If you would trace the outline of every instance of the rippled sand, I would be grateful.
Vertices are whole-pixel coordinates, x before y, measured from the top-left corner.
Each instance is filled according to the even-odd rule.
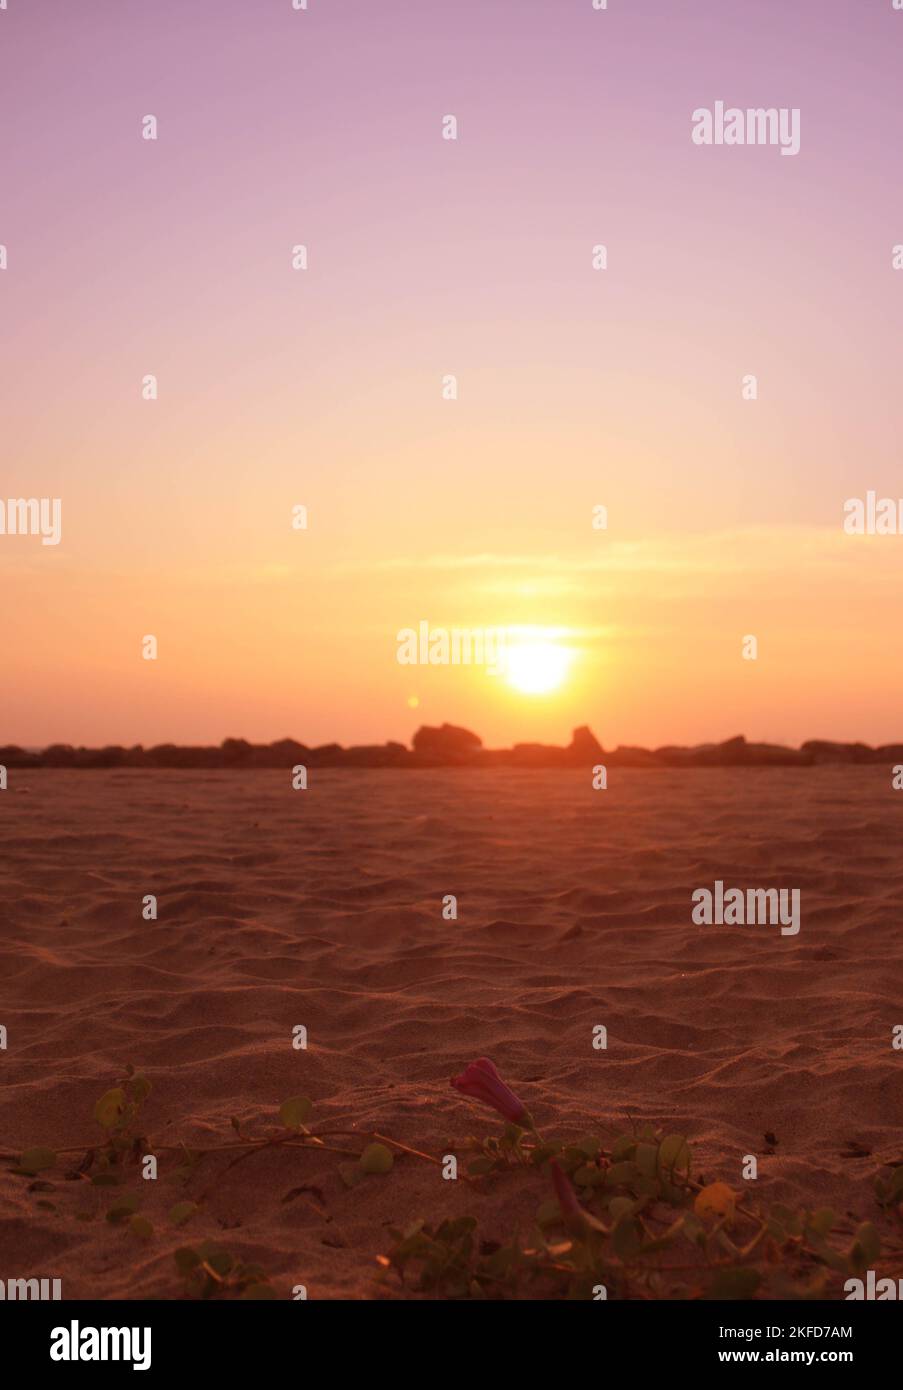
[[[233,1114],[252,1127],[266,1124],[287,1095],[310,1094],[318,1120],[344,1119],[441,1154],[448,1139],[494,1126],[448,1087],[448,1077],[477,1055],[490,1056],[548,1133],[619,1132],[627,1114],[688,1133],[708,1175],[738,1183],[742,1154],[760,1154],[759,1194],[874,1217],[870,1181],[880,1162],[903,1161],[903,1054],[891,1050],[891,1027],[903,1023],[903,794],[891,792],[889,768],[816,768],[808,770],[611,771],[609,791],[592,792],[588,772],[313,772],[308,792],[292,792],[289,773],[13,772],[0,800],[0,1019],[10,1038],[0,1057],[0,1149],[89,1144],[99,1137],[92,1104],[128,1061],[146,1070],[155,1087],[146,1108],[148,1132],[157,1143],[230,1141]],[[52,1190],[28,1192],[28,1181],[0,1166],[0,1276],[61,1276],[64,1297],[179,1296],[171,1251],[205,1235],[264,1265],[285,1297],[301,1282],[311,1297],[374,1297],[374,1257],[390,1244],[384,1225],[471,1211],[493,1237],[528,1219],[546,1193],[536,1174],[517,1174],[478,1194],[412,1158],[398,1162],[391,1176],[346,1190],[334,1155],[273,1150],[243,1159],[205,1158],[182,1191],[162,1165],[157,1183],[134,1182],[157,1232],[147,1245],[103,1220],[110,1194],[51,1174]],[[793,938],[770,926],[693,926],[691,892],[721,879],[727,886],[800,888],[803,929]],[[173,1231],[165,1213],[182,1196],[201,1204],[187,1228]],[[142,898],[158,895],[159,920],[142,920]],[[442,897],[457,895],[458,921],[442,920]],[[608,1051],[593,1050],[593,1027],[608,1028]],[[292,1028],[308,1028],[308,1050],[292,1049]],[[774,1156],[764,1155],[766,1131],[778,1138]]]

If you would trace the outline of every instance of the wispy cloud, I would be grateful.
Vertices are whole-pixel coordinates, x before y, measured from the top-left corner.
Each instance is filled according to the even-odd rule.
[[[511,581],[520,587],[526,571],[541,584],[556,581],[569,588],[568,581],[584,576],[663,574],[750,574],[858,564],[864,553],[838,528],[781,525],[759,526],[717,532],[658,536],[641,540],[617,541],[600,532],[598,553],[567,556],[556,553],[514,553],[492,552],[399,556],[354,568],[383,572],[410,571],[491,575],[494,571],[518,576]]]

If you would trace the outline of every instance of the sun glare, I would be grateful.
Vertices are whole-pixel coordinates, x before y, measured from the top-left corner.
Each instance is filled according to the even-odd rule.
[[[546,694],[558,688],[566,678],[572,659],[572,651],[545,640],[518,641],[507,648],[506,657],[506,678],[513,688],[524,694]]]

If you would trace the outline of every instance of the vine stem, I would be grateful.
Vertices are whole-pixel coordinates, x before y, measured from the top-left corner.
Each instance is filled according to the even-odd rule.
[[[345,1128],[328,1128],[317,1134],[310,1132],[290,1132],[267,1137],[241,1139],[235,1142],[205,1146],[195,1146],[183,1144],[147,1144],[155,1153],[183,1153],[187,1150],[202,1156],[218,1153],[260,1149],[288,1144],[308,1148],[317,1147],[324,1151],[334,1152],[357,1158],[359,1153],[352,1150],[323,1144],[323,1137],[348,1136],[385,1143],[396,1149],[441,1167],[442,1160],[375,1131],[367,1131]],[[59,1157],[86,1153],[104,1146],[95,1142],[53,1150]],[[0,1161],[18,1161],[20,1153],[0,1152]]]
[[[326,1129],[320,1131],[320,1135],[334,1136],[347,1136],[352,1135],[388,1144],[401,1151],[423,1159],[437,1166],[442,1166],[442,1160],[434,1156],[411,1147],[378,1132],[372,1131],[362,1131],[351,1129]],[[319,1138],[319,1135],[312,1135],[311,1138]]]

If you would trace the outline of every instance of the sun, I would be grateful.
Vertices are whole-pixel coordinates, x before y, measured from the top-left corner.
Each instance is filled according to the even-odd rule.
[[[549,693],[561,686],[568,673],[573,654],[569,649],[547,640],[517,641],[506,649],[506,677],[509,684],[523,694],[536,695]]]

